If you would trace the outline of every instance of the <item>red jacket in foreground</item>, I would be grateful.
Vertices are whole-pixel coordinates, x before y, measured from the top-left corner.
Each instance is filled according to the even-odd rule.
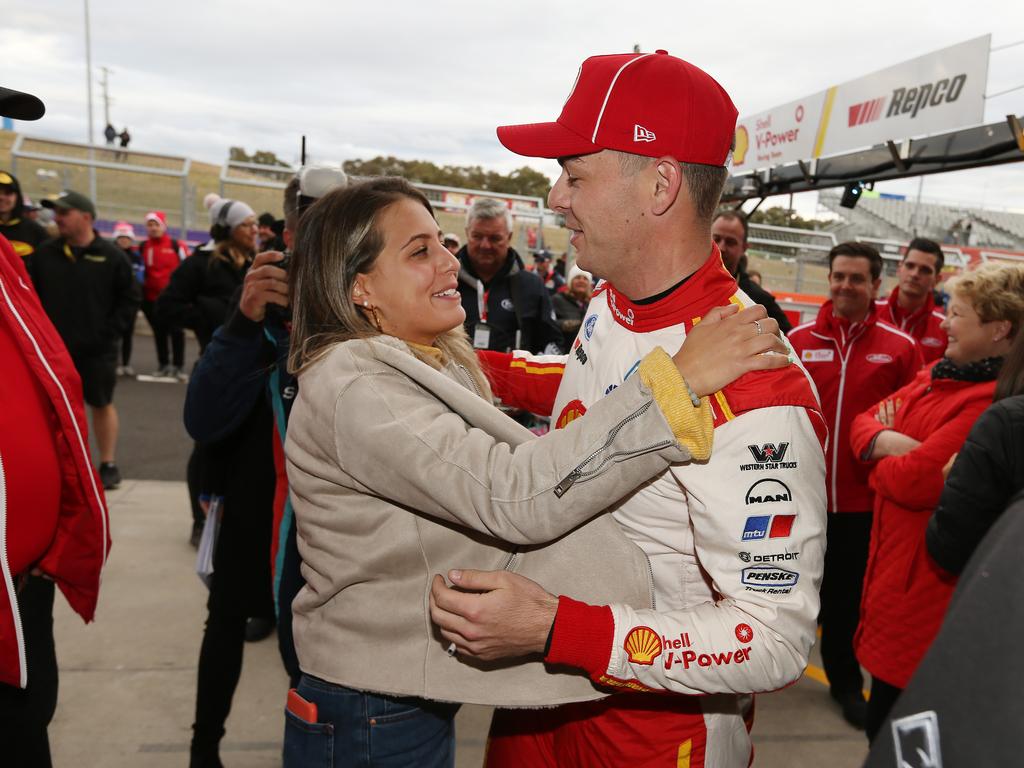
[[[948,341],[947,333],[940,326],[946,316],[936,307],[933,295],[929,293],[923,306],[914,312],[908,313],[901,309],[898,302],[899,290],[898,286],[893,288],[888,298],[876,300],[876,315],[879,319],[904,331],[913,337],[921,346],[925,364],[929,364],[943,357]]]
[[[903,689],[937,633],[956,580],[933,563],[925,548],[925,529],[943,488],[942,467],[962,446],[974,422],[992,401],[995,382],[969,382],[946,379],[932,380],[930,365],[910,384],[894,393],[891,399],[902,400],[892,428],[922,442],[919,446],[903,456],[888,456],[874,463],[869,482],[876,494],[872,532],[859,625],[855,639],[856,657],[872,676]],[[875,419],[877,405],[853,419],[851,443],[856,456],[863,456],[877,435],[886,428]]]
[[[870,316],[864,322],[852,324],[833,315],[833,303],[829,300],[821,308],[815,320],[796,327],[789,332],[788,338],[815,384],[829,429],[829,439],[826,451],[826,483],[829,512],[867,512],[873,509],[874,496],[868,485],[867,468],[855,459],[850,449],[849,428],[855,416],[912,381],[923,365],[919,345],[908,335]]]
[[[0,237],[0,320],[5,326],[1,331],[12,335],[14,354],[20,355],[20,361],[0,360],[0,370],[9,371],[17,364],[34,378],[45,395],[41,399],[26,396],[16,405],[25,424],[49,421],[53,427],[53,448],[58,459],[57,492],[52,500],[58,505],[55,534],[33,565],[56,582],[74,610],[86,621],[93,620],[102,570],[110,545],[108,517],[103,491],[91,463],[80,379],[58,334],[44,312],[23,265],[6,239]],[[30,533],[39,513],[29,496],[19,493],[0,493],[0,523],[7,538],[0,555],[3,589],[0,598],[0,683],[24,687],[28,678],[23,635],[16,600],[16,579],[9,553],[17,547],[12,538]],[[23,484],[24,476],[6,477],[6,463],[0,460],[0,488]],[[47,413],[29,412],[29,408],[42,409]]]

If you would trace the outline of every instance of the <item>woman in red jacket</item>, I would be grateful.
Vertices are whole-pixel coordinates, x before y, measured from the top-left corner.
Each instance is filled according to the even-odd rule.
[[[944,358],[922,371],[914,381],[856,418],[850,431],[854,454],[872,466],[869,482],[876,494],[868,564],[855,647],[858,659],[873,677],[865,730],[872,740],[936,634],[956,581],[930,561],[925,548],[925,528],[943,488],[942,468],[959,449],[976,419],[991,403],[998,369],[1024,319],[1024,269],[1013,265],[989,265],[948,281],[951,303],[943,327],[950,337]]]

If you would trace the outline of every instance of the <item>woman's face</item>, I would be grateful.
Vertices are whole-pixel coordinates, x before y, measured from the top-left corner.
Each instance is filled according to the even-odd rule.
[[[249,216],[241,223],[234,228],[231,233],[231,238],[234,243],[240,247],[247,250],[255,250],[258,227],[256,216]]]
[[[407,198],[390,205],[379,214],[377,225],[384,238],[384,246],[371,272],[357,276],[353,297],[358,306],[363,306],[364,300],[376,309],[383,331],[401,339],[431,346],[439,336],[464,322],[465,314],[457,288],[458,260],[443,246],[437,223],[426,208],[418,202]]]
[[[968,299],[955,291],[949,301],[946,317],[942,324],[949,337],[945,355],[958,365],[963,365],[990,357],[1005,355],[1009,343],[1007,339],[1010,323],[1004,320],[996,320],[985,323],[981,319]]]

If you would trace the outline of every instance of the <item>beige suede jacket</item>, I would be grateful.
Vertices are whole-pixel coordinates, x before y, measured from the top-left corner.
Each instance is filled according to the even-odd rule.
[[[577,671],[545,667],[539,656],[512,662],[482,663],[446,654],[446,645],[428,615],[431,576],[451,568],[510,569],[534,579],[551,592],[595,603],[620,602],[650,608],[653,585],[647,558],[602,511],[672,463],[690,459],[640,376],[633,377],[567,427],[539,439],[479,397],[467,370],[449,363],[441,372],[416,359],[403,342],[387,336],[338,344],[300,376],[299,394],[291,413],[286,445],[287,468],[306,585],[293,603],[295,642],[302,671],[334,683],[362,690],[440,700],[507,706],[545,706],[597,698],[604,695]]]

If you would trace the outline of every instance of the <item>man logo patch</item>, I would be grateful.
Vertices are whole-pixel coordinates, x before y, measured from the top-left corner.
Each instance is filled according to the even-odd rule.
[[[745,500],[746,505],[782,502],[787,502],[792,500],[790,489],[783,482],[773,479],[763,479],[751,486],[746,493]]]

